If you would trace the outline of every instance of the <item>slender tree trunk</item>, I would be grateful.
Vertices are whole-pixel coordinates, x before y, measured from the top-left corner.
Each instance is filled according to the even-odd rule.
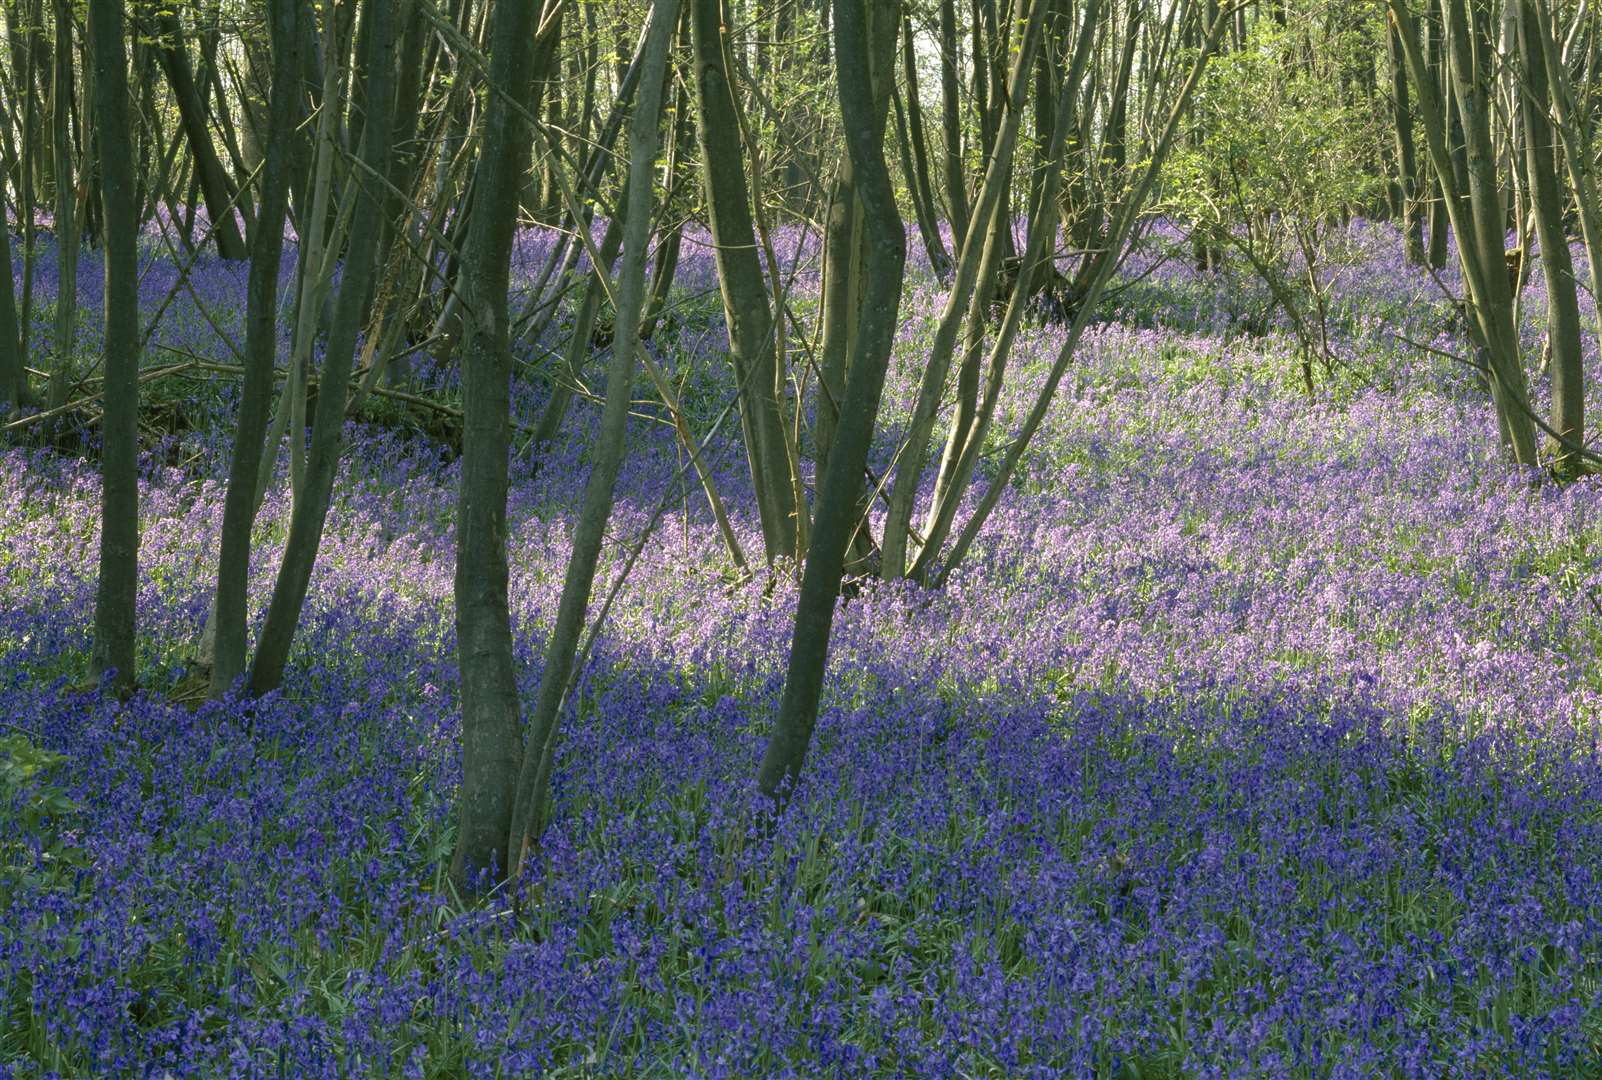
[[[944,277],[948,271],[948,259],[939,232],[937,215],[931,202],[926,200],[924,191],[920,188],[918,174],[909,138],[907,117],[899,90],[893,92],[893,106],[895,118],[896,139],[903,176],[921,238],[932,269],[937,277]]]
[[[35,216],[36,174],[46,159],[39,136],[40,111],[35,96],[30,91],[23,118],[22,180],[19,208],[22,219],[22,275],[19,304],[19,358],[24,365],[30,357],[34,266],[37,253]],[[23,37],[26,41],[22,83],[31,90],[34,84],[40,49],[38,43],[43,8],[38,0],[28,3],[29,26]],[[29,383],[24,371],[18,387],[20,404],[31,397]]]
[[[464,253],[462,281],[468,312],[463,341],[464,442],[458,505],[455,583],[458,660],[462,689],[462,783],[458,806],[458,834],[450,872],[460,888],[472,889],[510,868],[506,844],[512,825],[520,747],[519,706],[509,612],[506,519],[508,473],[510,356],[508,298],[509,267],[521,175],[527,167],[531,134],[521,113],[530,101],[533,77],[529,43],[533,29],[534,5],[499,3],[492,15],[488,98],[476,182],[478,193]]]
[[[1396,149],[1397,177],[1401,201],[1400,216],[1404,237],[1404,248],[1407,260],[1417,266],[1426,262],[1418,170],[1413,134],[1413,117],[1409,99],[1404,60],[1401,55],[1397,32],[1394,27],[1387,27],[1387,44],[1392,76],[1393,120]]]
[[[335,27],[331,22],[326,28],[322,46],[327,55],[327,63],[316,65],[325,80],[317,97],[323,103],[317,112],[316,140],[309,141],[297,134],[292,140],[291,177],[303,176],[310,190],[303,189],[296,266],[295,297],[290,316],[292,330],[288,372],[268,437],[256,483],[255,506],[258,511],[267,493],[285,433],[290,433],[290,488],[293,508],[300,500],[304,482],[306,388],[313,338],[335,271],[335,253],[340,247],[344,214],[333,207],[333,160],[337,152],[337,120],[341,99],[339,70],[334,43]],[[300,36],[302,50],[318,48],[316,36],[307,36],[303,23]]]
[[[326,346],[302,497],[295,501],[283,557],[251,671],[251,692],[264,693],[279,686],[310,580],[328,510],[341,447],[347,395],[361,317],[375,269],[383,202],[379,185],[364,178],[386,175],[389,151],[394,78],[393,20],[389,0],[369,0],[367,15],[370,22],[365,66],[368,109],[360,155],[364,180],[356,184],[355,205],[345,266]]]
[[[758,250],[740,139],[740,128],[730,85],[724,36],[731,21],[724,14],[722,0],[693,0],[692,25],[700,109],[699,126],[707,204],[736,380],[741,387],[742,415],[768,560],[796,554],[798,508],[789,478],[775,365],[773,318]]]
[[[615,334],[607,374],[606,397],[553,630],[549,642],[518,775],[507,861],[517,873],[544,831],[561,707],[566,697],[613,500],[616,480],[626,449],[628,409],[633,386],[645,294],[645,275],[651,231],[653,177],[660,137],[664,74],[678,16],[678,0],[656,0],[652,7],[637,105],[630,126],[629,202],[624,212],[623,258],[617,287]]]
[[[175,8],[158,6],[153,9],[156,30],[161,38],[158,53],[167,76],[195,165],[195,172],[211,223],[218,252],[224,259],[245,259],[248,253],[244,235],[240,231],[233,208],[234,192],[211,139],[206,109],[192,72],[184,33]]]
[[[390,190],[386,193],[379,266],[388,266],[391,261],[391,252],[408,214],[407,195],[415,191],[419,164],[418,141],[424,89],[423,50],[430,29],[418,7],[418,0],[401,0],[403,15],[400,40],[394,140],[389,172]]]
[[[1518,42],[1523,71],[1519,100],[1523,116],[1527,182],[1535,218],[1548,301],[1548,329],[1552,379],[1550,425],[1559,437],[1552,444],[1559,473],[1572,474],[1580,464],[1576,448],[1584,441],[1584,382],[1580,320],[1574,269],[1563,222],[1565,200],[1558,183],[1556,135],[1548,118],[1552,105],[1538,13],[1530,0],[1518,0],[1519,15]]]
[[[137,242],[138,222],[129,111],[122,0],[90,0],[88,28],[94,75],[94,104],[100,156],[101,192],[104,209],[104,402],[102,464],[103,483],[101,533],[91,669],[98,678],[114,671],[115,686],[124,691],[134,686],[135,671],[138,523],[137,439],[139,346]]]
[[[660,238],[654,251],[650,289],[642,322],[642,340],[652,340],[658,323],[666,309],[681,253],[684,219],[682,215],[673,211],[672,193],[680,190],[681,165],[693,132],[689,98],[683,79],[675,79],[674,132],[663,171],[665,191],[669,192],[665,204],[672,216],[672,222]],[[678,41],[688,52],[689,30],[687,21],[682,18]]]
[[[0,220],[0,270],[4,270],[4,280],[0,282],[0,416],[19,405],[24,397],[26,386],[24,363],[15,296],[11,275],[10,223],[4,220]],[[4,219],[3,209],[0,209],[0,219]],[[21,213],[29,212],[25,207]]]
[[[20,194],[28,189],[37,163],[31,151],[31,144],[38,129],[38,102],[33,92],[34,70],[34,44],[39,30],[32,0],[11,0],[6,4],[5,11],[18,109],[20,134],[15,190]]]
[[[969,224],[969,211],[961,132],[961,101],[956,19],[954,0],[940,0],[939,19],[942,101],[942,126],[945,156],[943,173],[954,243],[967,235]]]
[[[77,234],[70,135],[73,67],[71,6],[66,0],[53,0],[56,21],[52,86],[52,132],[58,284],[54,324],[54,355],[50,377],[48,407],[58,408],[66,403],[76,363],[78,238]]]
[[[1429,186],[1430,196],[1427,225],[1428,233],[1427,262],[1432,269],[1443,269],[1449,260],[1450,215],[1445,202],[1454,185],[1444,179],[1431,161]],[[1420,20],[1423,38],[1421,47],[1427,68],[1438,86],[1442,84],[1441,37],[1438,11],[1427,10]]]
[[[300,40],[295,0],[271,0],[272,72],[260,206],[252,239],[252,252],[247,289],[246,334],[243,383],[224,505],[217,589],[212,622],[214,638],[211,658],[210,693],[216,698],[226,693],[245,670],[247,593],[251,533],[257,506],[256,493],[273,390],[277,337],[277,302],[292,155],[299,100]]]
[[[919,205],[925,206],[933,237],[925,237],[934,270],[943,279],[950,273],[951,260],[939,231],[939,209],[934,195],[925,137],[921,95],[919,89],[918,64],[911,20],[904,17],[902,29],[902,59],[907,88],[905,125],[908,131],[911,156],[911,166],[908,176],[909,187],[918,193]]]
[[[1539,43],[1545,60],[1545,67],[1563,149],[1562,155],[1586,248],[1590,289],[1593,296],[1602,297],[1602,192],[1599,188],[1591,149],[1593,142],[1589,121],[1583,118],[1576,100],[1574,87],[1555,36],[1551,14],[1541,0],[1532,0],[1537,18],[1535,27],[1540,33]]]
[[[887,581],[902,577],[907,566],[909,532],[933,430],[959,334],[968,316],[981,314],[988,301],[989,283],[984,282],[984,255],[989,252],[992,281],[1000,255],[995,246],[996,218],[1007,218],[1003,204],[1006,177],[1011,173],[1022,110],[1007,110],[991,150],[989,164],[977,194],[967,233],[961,239],[952,285],[932,343],[902,452],[894,472],[883,539],[881,573]],[[1039,43],[1049,0],[1033,0],[1015,58],[1007,93],[1021,103],[1029,82],[1034,53]],[[1100,0],[1088,0],[1092,27]],[[981,287],[987,295],[976,307],[971,300]],[[1072,123],[1068,115],[1059,115],[1059,124]]]
[[[841,155],[831,184],[825,218],[820,327],[818,390],[814,431],[816,470],[820,477],[826,474],[845,391],[849,348],[857,330],[862,290],[860,207],[855,188],[853,165],[848,155]]]
[[[786,798],[802,768],[816,720],[846,551],[857,526],[860,490],[897,327],[905,258],[905,236],[883,154],[885,110],[876,93],[876,79],[893,61],[897,1],[873,4],[871,38],[870,17],[863,0],[834,0],[837,75],[846,145],[854,170],[863,214],[866,292],[840,419],[822,488],[805,565],[780,709],[757,776],[761,790],[776,801]]]
[[[73,195],[79,245],[95,249],[101,245],[99,175],[99,154],[95,139],[94,88],[94,68],[86,31],[79,41],[78,54],[79,83],[74,102],[74,155],[79,164],[77,183]]]

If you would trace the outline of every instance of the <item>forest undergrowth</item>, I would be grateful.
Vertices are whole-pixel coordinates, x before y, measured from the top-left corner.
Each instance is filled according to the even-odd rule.
[[[1427,275],[1398,262],[1394,235],[1356,226],[1363,255],[1336,281],[1332,366],[1309,401],[1293,355],[1249,281],[1193,272],[1160,230],[1133,259],[974,552],[940,590],[867,583],[840,609],[810,765],[777,829],[762,830],[753,775],[780,693],[797,589],[786,574],[739,579],[662,417],[639,405],[597,595],[641,547],[579,680],[557,759],[555,814],[530,879],[466,907],[447,883],[459,762],[452,589],[456,466],[449,440],[392,401],[354,425],[285,687],[258,700],[181,701],[214,581],[233,390],[224,377],[195,370],[151,386],[171,420],[148,436],[141,480],[140,691],[124,702],[82,686],[95,584],[99,487],[91,455],[23,445],[0,454],[0,1076],[1111,1076],[1582,1076],[1602,1057],[1602,487],[1505,464],[1474,373],[1415,345],[1464,352],[1462,329]],[[521,695],[530,700],[559,594],[594,411],[576,410],[556,446],[529,445],[545,363],[527,348],[513,395],[511,593]],[[703,431],[732,394],[710,250],[688,236],[672,311],[651,346]],[[245,271],[206,256],[153,335],[147,368],[186,354],[230,361],[203,309],[238,335]],[[874,461],[882,473],[917,394],[918,366],[944,295],[925,265],[911,273]],[[1021,335],[993,440],[1003,447],[1054,355],[1062,328],[1037,325]],[[711,469],[749,550],[761,541],[738,442],[716,440]],[[250,593],[259,619],[290,510],[282,477],[258,518]],[[147,248],[143,316],[151,317],[179,270]],[[411,378],[428,400],[455,402],[453,378],[419,361]],[[1524,308],[1527,353],[1539,354],[1542,291],[1532,284]],[[98,311],[99,276],[89,255],[79,276],[82,311]],[[521,237],[513,277],[538,263],[549,237]],[[54,285],[48,258],[39,270],[41,329]],[[85,317],[79,344],[92,357],[100,328]]]

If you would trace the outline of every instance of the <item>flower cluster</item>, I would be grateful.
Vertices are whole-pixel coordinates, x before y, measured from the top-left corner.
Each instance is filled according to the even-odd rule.
[[[763,829],[751,780],[781,689],[796,591],[786,579],[733,583],[710,519],[664,425],[637,422],[613,528],[616,555],[643,539],[667,485],[671,506],[623,587],[569,705],[555,782],[556,814],[529,881],[464,909],[445,880],[460,771],[452,601],[456,464],[415,434],[355,425],[284,690],[190,707],[169,700],[204,620],[215,569],[229,392],[191,391],[197,422],[147,461],[142,485],[141,694],[121,703],[79,686],[94,591],[98,490],[93,464],[27,449],[0,450],[0,722],[55,755],[56,811],[20,831],[31,789],[1,790],[0,897],[0,1077],[115,1076],[1575,1076],[1602,1060],[1602,760],[1597,747],[1602,501],[1593,480],[1558,488],[1499,462],[1484,396],[1458,371],[1421,358],[1404,386],[1350,382],[1319,404],[1300,396],[1284,338],[1234,336],[1216,284],[1143,252],[1130,267],[1116,317],[1092,329],[1040,435],[970,558],[938,593],[903,584],[870,587],[840,607],[824,704],[805,774],[785,817]],[[532,694],[562,579],[593,416],[578,411],[557,446],[537,452],[515,438],[510,527],[514,632],[525,700]],[[1370,262],[1339,284],[1343,356],[1400,355],[1395,326],[1434,335],[1427,278],[1390,260],[1375,229]],[[708,248],[686,241],[677,316],[652,345],[702,417],[730,394]],[[153,340],[212,357],[226,352],[211,324],[236,332],[242,274],[203,258]],[[925,267],[914,267],[877,456],[886,463],[917,390],[918,362],[943,296]],[[1024,333],[994,438],[1010,439],[1061,342],[1061,327]],[[712,469],[750,551],[761,547],[738,444],[718,442]],[[265,604],[290,502],[275,486],[258,521],[251,598]],[[147,318],[176,272],[151,249]],[[520,427],[538,414],[538,380],[520,380],[513,401]],[[520,241],[519,273],[536,272],[550,238]],[[806,263],[816,243],[790,232],[777,254]],[[413,375],[446,396],[454,380],[421,364]]]

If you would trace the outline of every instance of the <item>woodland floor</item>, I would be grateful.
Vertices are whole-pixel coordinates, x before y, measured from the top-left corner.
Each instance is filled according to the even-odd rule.
[[[527,892],[464,911],[443,881],[458,770],[452,584],[455,463],[421,418],[398,410],[355,425],[286,688],[257,702],[175,703],[215,576],[232,389],[212,375],[149,383],[146,412],[161,421],[144,466],[140,693],[123,705],[80,687],[93,605],[98,486],[93,459],[24,447],[0,452],[0,1076],[1117,1076],[1602,1076],[1602,488],[1594,478],[1563,486],[1500,462],[1486,398],[1469,371],[1400,340],[1463,347],[1428,276],[1397,263],[1393,235],[1363,229],[1361,260],[1336,283],[1336,364],[1309,402],[1285,337],[1236,332],[1261,321],[1261,290],[1160,259],[1159,234],[1082,348],[1039,439],[969,560],[940,592],[872,586],[841,609],[816,743],[797,797],[777,834],[752,832],[753,775],[781,685],[795,586],[733,585],[716,534],[663,424],[638,420],[608,551],[607,578],[667,504],[600,637],[561,743],[554,824]],[[525,435],[513,440],[512,615],[526,700],[560,588],[592,413],[581,411],[537,470]],[[708,251],[692,244],[659,352],[704,428],[730,392]],[[203,259],[152,340],[231,363],[200,307],[237,335],[244,269]],[[881,466],[893,451],[940,304],[938,284],[914,268],[882,427]],[[1049,326],[1024,334],[996,438],[1008,439],[1063,335]],[[289,509],[280,484],[260,517],[251,595],[264,605]],[[749,550],[761,547],[737,446],[721,443],[715,469]],[[100,273],[92,256],[80,272],[84,356],[96,355]],[[143,293],[150,316],[178,275],[152,248]],[[537,415],[539,378],[524,377],[513,399],[519,424]],[[1538,284],[1526,293],[1526,339],[1535,355],[1542,321]],[[53,280],[46,260],[35,339],[47,341]],[[419,367],[426,392],[454,401],[451,378]],[[535,263],[546,239],[529,235],[519,263]],[[803,272],[795,284],[805,310],[817,284]]]

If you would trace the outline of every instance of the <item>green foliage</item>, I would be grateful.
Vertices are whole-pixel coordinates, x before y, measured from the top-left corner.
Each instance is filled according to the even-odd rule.
[[[76,863],[78,852],[63,845],[57,827],[80,809],[51,776],[68,759],[37,745],[21,732],[0,736],[0,898],[4,898],[14,886],[28,881],[35,884],[59,868]]]
[[[1263,283],[1301,346],[1304,383],[1312,392],[1311,357],[1318,355],[1329,370],[1329,267],[1353,263],[1357,254],[1348,240],[1346,222],[1377,202],[1386,172],[1379,165],[1385,133],[1372,96],[1357,83],[1364,50],[1376,48],[1369,26],[1325,20],[1316,1],[1283,28],[1269,19],[1258,22],[1243,47],[1215,59],[1197,92],[1190,143],[1175,152],[1165,174],[1164,211],[1191,231],[1199,248],[1215,251]],[[1257,315],[1242,320],[1250,333],[1266,331],[1266,317]]]
[[[1243,49],[1224,54],[1212,62],[1196,95],[1193,142],[1175,153],[1164,177],[1169,207],[1199,227],[1225,232],[1237,224],[1260,231],[1276,220],[1320,222],[1342,218],[1371,204],[1382,182],[1373,165],[1379,156],[1383,132],[1367,95],[1343,92],[1338,73],[1327,69],[1345,53],[1373,46],[1358,32],[1326,38],[1314,59],[1306,35],[1265,21],[1258,23]]]

